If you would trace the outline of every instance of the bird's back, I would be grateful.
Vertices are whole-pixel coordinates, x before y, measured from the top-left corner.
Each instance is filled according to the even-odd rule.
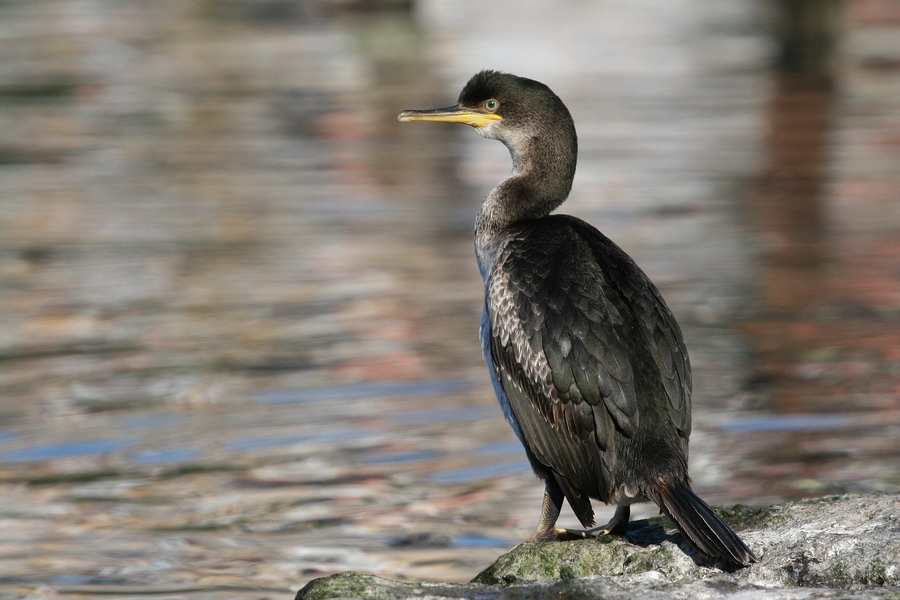
[[[504,407],[512,415],[531,458],[563,477],[573,492],[610,502],[627,487],[639,493],[661,479],[687,481],[687,441],[690,431],[690,365],[678,325],[653,284],[624,251],[590,225],[574,217],[557,215],[514,224],[495,237],[496,258],[486,271],[486,310],[490,329],[486,345]]]

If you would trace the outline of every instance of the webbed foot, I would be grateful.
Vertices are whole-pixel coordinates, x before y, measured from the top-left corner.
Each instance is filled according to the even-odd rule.
[[[607,524],[597,527],[585,530],[580,530],[555,528],[556,539],[561,540],[588,539],[608,535],[624,535],[627,531],[628,522],[630,517],[630,506],[626,505],[618,505],[613,517]]]

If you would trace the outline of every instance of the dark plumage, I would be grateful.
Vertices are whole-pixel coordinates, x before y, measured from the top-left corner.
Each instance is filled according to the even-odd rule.
[[[469,79],[455,106],[428,111],[404,111],[399,120],[449,121],[471,125],[483,136],[502,141],[511,151],[513,173],[489,193],[474,225],[476,254],[486,288],[481,337],[490,375],[505,415],[523,445],[536,474],[545,482],[546,489],[540,522],[533,538],[582,537],[627,530],[630,503],[652,499],[702,552],[730,564],[749,565],[756,557],[727,525],[690,488],[687,463],[690,416],[691,372],[680,328],[655,286],[626,253],[588,223],[568,215],[549,215],[567,197],[575,174],[577,139],[572,118],[562,102],[545,84],[497,71],[483,71]],[[595,525],[591,497],[618,506],[609,524],[587,531],[560,530],[554,527],[565,497],[584,528]]]

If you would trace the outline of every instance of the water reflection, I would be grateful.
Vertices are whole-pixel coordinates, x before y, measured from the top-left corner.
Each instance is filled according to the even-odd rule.
[[[398,578],[466,580],[534,528],[542,493],[492,397],[477,341],[481,284],[472,256],[471,219],[481,197],[510,169],[507,152],[457,127],[398,127],[400,109],[450,104],[471,72],[490,65],[551,82],[575,114],[583,154],[568,210],[594,222],[630,251],[658,282],[685,328],[695,368],[694,478],[703,496],[715,502],[769,503],[792,497],[844,491],[896,490],[900,345],[897,228],[897,68],[888,48],[865,42],[873,23],[848,10],[846,54],[835,80],[770,72],[771,41],[754,3],[578,3],[557,7],[422,1],[415,11],[341,12],[328,3],[224,2],[81,4],[19,1],[0,3],[0,106],[0,457],[0,596],[19,597],[23,587],[92,596],[170,592],[194,598],[286,594],[314,576],[350,568]]]
[[[443,381],[430,381],[370,382],[314,389],[276,390],[267,390],[255,393],[253,397],[264,404],[282,404],[329,401],[339,401],[348,402],[359,399],[383,397],[417,397],[452,394],[473,388],[472,382],[464,380],[445,380]]]
[[[845,127],[853,120],[836,105],[838,82],[830,67],[833,61],[826,55],[820,61],[806,54],[788,62],[785,71],[775,76],[776,85],[769,106],[768,165],[746,207],[759,251],[757,269],[758,293],[753,317],[742,325],[754,356],[750,384],[773,414],[742,421],[747,431],[762,435],[740,470],[743,476],[765,484],[779,496],[800,497],[816,494],[896,488],[896,481],[870,480],[871,474],[884,468],[882,453],[862,449],[876,446],[887,448],[896,434],[900,407],[894,376],[877,377],[886,355],[872,344],[873,337],[897,337],[895,307],[884,312],[883,298],[876,299],[866,292],[872,284],[860,278],[865,276],[851,258],[875,239],[895,236],[896,224],[869,227],[864,238],[847,233],[848,216],[842,206],[855,204],[852,195],[836,193],[835,180],[866,177],[849,166],[834,168],[842,150],[834,126]],[[892,250],[878,258],[867,256],[884,265],[891,260]],[[785,448],[791,448],[776,465],[770,463]],[[854,151],[863,155],[872,150],[857,146]],[[816,42],[829,53],[832,44]],[[831,25],[837,13],[828,12]]]
[[[857,415],[825,415],[817,414],[815,415],[774,415],[728,419],[720,427],[725,431],[763,432],[770,431],[796,431],[842,429],[852,426]]]
[[[435,450],[415,450],[417,451],[399,452],[398,451],[375,453],[364,460],[370,464],[399,464],[432,460],[440,457],[441,453]]]
[[[492,407],[479,406],[475,407],[440,409],[425,408],[418,410],[392,415],[391,420],[400,425],[425,424],[437,422],[460,421],[474,421],[496,417],[496,410]]]
[[[156,449],[139,452],[130,455],[130,459],[135,463],[149,465],[162,465],[176,463],[182,463],[196,461],[200,456],[199,450],[195,448],[169,448],[165,449]]]
[[[46,461],[81,456],[90,456],[101,455],[129,448],[133,444],[126,440],[104,439],[96,440],[72,441],[54,444],[39,445],[34,447],[12,450],[0,454],[0,462],[15,462]]]
[[[505,474],[509,474],[520,473],[529,468],[527,461],[517,461],[503,464],[499,464],[449,471],[435,473],[430,478],[432,482],[440,484],[443,483],[457,483],[481,480],[489,480]]]

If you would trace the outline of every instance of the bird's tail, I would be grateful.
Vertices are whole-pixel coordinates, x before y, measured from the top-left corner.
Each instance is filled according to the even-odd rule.
[[[700,550],[708,556],[743,566],[756,562],[757,558],[731,528],[698,496],[685,484],[659,484],[651,495],[651,499],[656,502],[663,512],[673,520],[688,539]]]

